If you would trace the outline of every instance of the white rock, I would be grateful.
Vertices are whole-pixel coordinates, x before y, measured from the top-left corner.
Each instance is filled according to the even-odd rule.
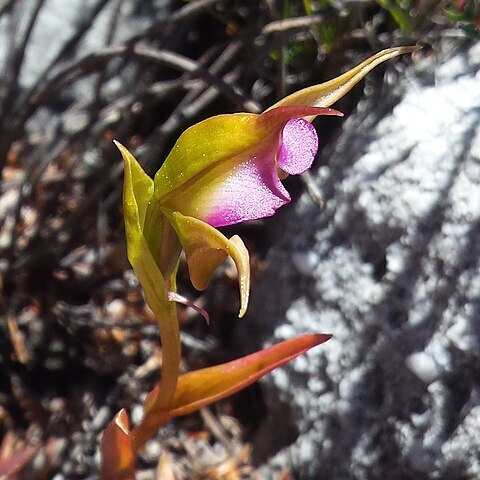
[[[431,59],[423,66],[414,67],[397,81],[408,91],[397,101],[387,90],[361,101],[357,112],[350,116],[336,145],[324,153],[327,164],[316,179],[325,195],[326,209],[320,214],[304,196],[281,241],[268,255],[269,268],[253,289],[250,321],[239,324],[249,338],[270,343],[280,330],[283,339],[311,331],[332,332],[334,337],[300,362],[291,364],[280,376],[272,375],[263,381],[279,393],[268,397],[273,401],[284,394],[290,399],[277,413],[276,422],[296,417],[299,438],[280,452],[270,452],[271,475],[262,471],[262,479],[275,478],[273,471],[289,466],[298,478],[333,478],[355,480],[377,480],[400,475],[404,480],[480,478],[478,452],[468,446],[478,444],[478,429],[466,428],[457,442],[451,428],[474,409],[473,393],[478,383],[478,301],[480,291],[478,226],[480,222],[480,86],[478,45],[466,50],[459,46],[453,59],[441,59],[441,68]],[[318,254],[319,264],[312,269],[309,260],[310,251]],[[255,442],[267,446],[270,439],[261,435]],[[295,282],[300,271],[309,281]],[[301,447],[307,438],[312,447],[308,449]],[[437,81],[424,85],[424,78],[433,78]],[[444,445],[451,445],[448,456]]]
[[[421,380],[427,385],[436,380],[441,372],[438,366],[434,360],[431,355],[430,355],[425,352],[415,352],[407,357],[406,362],[409,369]]]

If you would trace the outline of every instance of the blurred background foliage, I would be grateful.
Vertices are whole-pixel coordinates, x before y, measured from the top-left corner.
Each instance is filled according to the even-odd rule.
[[[435,55],[435,45],[442,35],[479,38],[480,9],[477,0],[246,0],[198,0],[187,2],[172,0],[4,0],[0,2],[0,172],[0,293],[0,384],[1,430],[4,440],[0,457],[0,475],[25,470],[34,456],[53,439],[62,439],[57,450],[44,461],[42,477],[28,469],[25,478],[47,478],[56,471],[71,479],[94,476],[98,465],[93,457],[100,433],[117,408],[137,406],[140,394],[151,388],[161,369],[161,347],[140,290],[126,260],[121,207],[122,162],[111,141],[114,137],[129,147],[152,174],[158,168],[181,131],[212,114],[239,111],[259,112],[293,90],[334,77],[374,52],[394,45],[422,43],[428,46],[419,55]],[[237,291],[228,264],[217,275],[207,296],[193,291],[184,277],[180,287],[210,311],[213,321],[210,330],[188,311],[182,311],[185,368],[201,366],[233,357],[228,343],[235,317]],[[262,270],[262,257],[270,244],[269,230],[259,222],[238,228],[250,244],[254,273]],[[243,442],[261,415],[261,410],[242,417],[242,408],[231,409],[243,423],[239,434],[233,434],[235,442]],[[347,113],[353,109],[361,92],[359,87],[338,106]],[[336,126],[321,124],[320,134],[323,145],[335,136]],[[192,469],[192,449],[186,451],[185,470]],[[195,417],[195,429],[207,428],[203,417]],[[143,459],[145,466],[154,465],[155,457]],[[379,69],[367,82],[373,82],[382,75]],[[12,454],[12,442],[21,446]],[[408,59],[398,60],[399,70]],[[183,419],[177,428],[187,428]]]

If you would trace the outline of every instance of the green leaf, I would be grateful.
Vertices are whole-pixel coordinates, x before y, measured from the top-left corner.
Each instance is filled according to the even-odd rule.
[[[410,9],[410,4],[402,5],[402,3],[397,0],[376,0],[386,11],[388,11],[402,31],[407,32],[410,30],[411,17],[409,13]]]
[[[311,15],[312,13],[312,0],[302,0],[303,6],[305,11],[307,15]]]

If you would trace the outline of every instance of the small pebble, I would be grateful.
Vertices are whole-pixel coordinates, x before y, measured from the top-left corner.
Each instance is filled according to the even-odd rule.
[[[470,323],[467,318],[460,317],[455,322],[448,330],[446,333],[447,337],[456,348],[466,353],[478,353],[479,347],[479,340],[476,335],[473,334]]]
[[[318,254],[312,251],[306,252],[297,252],[292,255],[291,259],[294,266],[298,271],[300,273],[307,276],[312,274],[317,266],[319,262],[319,258]]]
[[[105,429],[109,422],[112,416],[111,408],[108,406],[103,406],[98,410],[91,423],[91,427],[94,432],[99,432]]]
[[[138,404],[134,405],[131,411],[131,419],[133,424],[135,425],[139,424],[142,420],[144,416],[144,411],[142,406]]]
[[[123,321],[125,317],[127,308],[125,302],[121,299],[114,299],[106,304],[105,307],[106,312],[111,319],[115,323],[119,323]]]
[[[415,352],[407,357],[406,364],[410,371],[415,374],[418,378],[428,385],[438,378],[440,371],[438,366],[432,357],[428,354],[424,352]]]

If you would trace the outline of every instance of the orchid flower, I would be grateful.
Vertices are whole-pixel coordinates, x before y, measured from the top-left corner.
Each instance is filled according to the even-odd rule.
[[[319,142],[312,120],[319,115],[343,115],[329,106],[344,95],[370,71],[379,64],[398,55],[414,51],[416,47],[402,47],[382,51],[337,78],[325,83],[307,88],[284,98],[261,114],[241,113],[214,116],[191,127],[180,136],[153,180],[146,174],[131,153],[116,141],[125,163],[124,206],[128,257],[144,290],[146,299],[159,324],[163,353],[162,376],[159,385],[146,397],[144,421],[130,432],[126,412],[121,412],[110,425],[103,442],[104,462],[104,479],[119,478],[120,465],[128,472],[132,471],[133,451],[138,450],[157,428],[174,416],[185,414],[239,390],[274,368],[328,339],[330,335],[308,335],[284,342],[233,362],[179,376],[180,344],[175,302],[189,303],[176,292],[176,273],[181,252],[184,251],[192,284],[199,290],[205,289],[215,269],[229,256],[234,260],[239,276],[240,302],[239,317],[246,313],[249,295],[249,254],[243,242],[237,235],[227,238],[216,228],[273,215],[277,209],[290,201],[290,197],[282,182],[286,176],[300,174],[310,168],[318,149]]]
[[[126,213],[135,224],[136,240],[128,242],[129,259],[135,270],[138,257],[145,254],[134,249],[139,236],[143,236],[150,252],[165,281],[167,289],[175,289],[174,275],[181,250],[185,250],[191,281],[198,290],[205,289],[214,269],[230,255],[238,269],[241,299],[239,317],[244,315],[248,306],[249,284],[248,251],[239,237],[226,238],[215,228],[270,216],[279,208],[290,201],[290,196],[280,180],[291,174],[300,174],[310,168],[318,149],[318,134],[310,122],[318,115],[343,115],[328,107],[343,96],[371,70],[384,61],[404,53],[413,51],[416,47],[403,47],[384,50],[337,78],[325,83],[307,88],[288,96],[261,114],[241,113],[215,116],[190,127],[180,137],[153,180],[148,177],[128,150],[116,141],[126,164],[124,199]],[[127,238],[132,237],[132,230],[127,221]]]
[[[247,308],[249,289],[249,263],[247,250],[238,235],[228,239],[214,228],[273,215],[278,208],[291,200],[280,179],[290,174],[301,174],[311,166],[318,149],[318,138],[313,124],[301,117],[323,115],[343,115],[338,111],[328,108],[287,106],[274,108],[260,115],[244,113],[218,116],[206,120],[186,130],[179,139],[152,182],[142,174],[148,187],[142,193],[149,192],[142,200],[146,203],[143,233],[162,275],[167,278],[173,273],[181,250],[185,250],[191,281],[198,290],[205,289],[214,269],[230,255],[237,266],[240,281],[241,303],[239,316],[243,316]],[[124,147],[117,143],[130,172],[141,172],[138,163]]]

